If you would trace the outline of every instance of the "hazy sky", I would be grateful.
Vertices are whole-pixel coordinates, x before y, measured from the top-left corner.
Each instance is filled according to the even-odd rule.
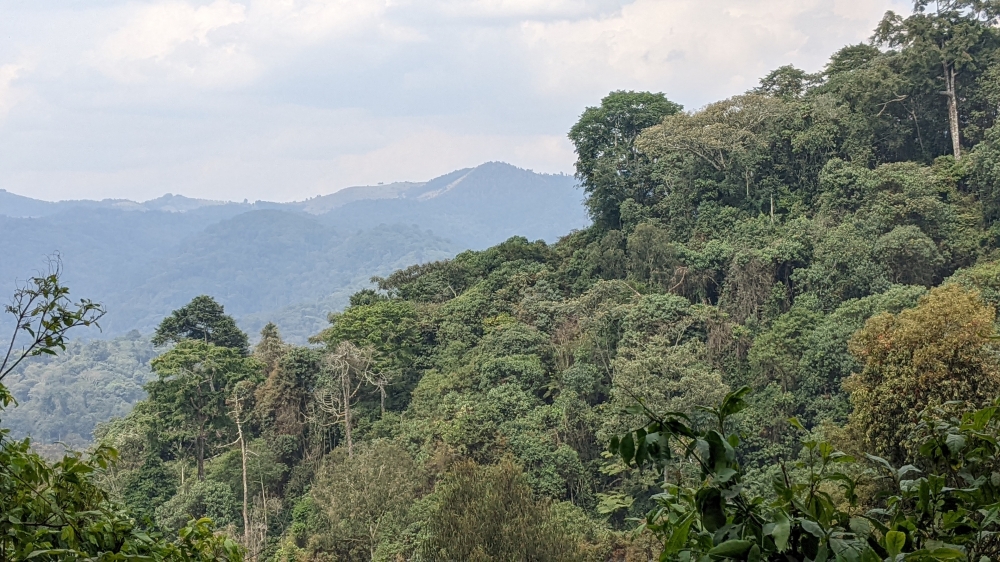
[[[538,171],[572,173],[573,151],[565,135],[583,109],[614,89],[660,90],[689,109],[747,90],[768,70],[790,63],[814,72],[837,47],[865,40],[887,8],[907,13],[911,2],[895,0],[171,0],[0,0],[0,188],[43,199],[122,197],[143,200],[169,192],[204,198],[290,200],[328,193],[349,185],[427,179],[455,169],[497,159]]]

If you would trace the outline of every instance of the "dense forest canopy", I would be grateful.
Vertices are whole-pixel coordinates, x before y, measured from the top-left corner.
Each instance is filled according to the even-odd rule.
[[[165,538],[207,517],[252,560],[839,560],[996,560],[1000,527],[1000,356],[994,338],[1000,295],[999,167],[1000,42],[995,1],[916,2],[912,15],[886,14],[871,43],[844,47],[816,74],[782,66],[752,90],[689,112],[659,93],[616,91],[585,111],[570,132],[593,225],[550,244],[517,236],[495,246],[377,277],[304,346],[284,342],[279,325],[267,324],[251,349],[218,301],[203,295],[161,321],[147,397],[128,414],[98,426],[96,442],[118,452],[116,468],[93,472],[110,505],[122,506]]]

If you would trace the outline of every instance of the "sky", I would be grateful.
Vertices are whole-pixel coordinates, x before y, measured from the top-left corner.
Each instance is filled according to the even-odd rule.
[[[814,72],[841,46],[866,40],[886,10],[907,13],[912,2],[894,0],[259,0],[0,0],[0,189],[45,200],[123,198],[143,201],[168,193],[212,199],[290,201],[330,193],[347,186],[430,179],[456,169],[497,160],[545,173],[573,173],[574,152],[565,135],[584,109],[615,89],[657,91],[691,110],[753,88],[765,73],[787,63]]]

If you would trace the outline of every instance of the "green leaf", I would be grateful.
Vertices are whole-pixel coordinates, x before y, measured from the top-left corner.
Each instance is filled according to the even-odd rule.
[[[702,488],[696,495],[696,499],[705,529],[712,532],[716,531],[727,523],[727,516],[725,512],[725,502],[720,490],[716,488]]]
[[[633,437],[631,433],[629,433],[620,440],[619,447],[619,452],[626,465],[631,463],[635,454],[635,445]]]
[[[748,551],[753,546],[752,542],[744,540],[729,540],[715,547],[708,551],[709,555],[732,557],[740,556]]]
[[[949,452],[953,454],[956,453],[965,447],[966,440],[964,436],[957,434],[953,434],[951,433],[946,436],[945,443],[948,448]]]
[[[791,528],[789,519],[785,515],[784,513],[779,512],[775,517],[775,523],[771,535],[779,552],[783,552],[788,549],[788,544]]]
[[[807,519],[802,519],[801,524],[803,530],[818,538],[823,538],[825,534],[821,526],[815,522]]]
[[[694,514],[690,513],[673,531],[669,539],[664,548],[664,553],[672,555],[678,552],[684,547],[687,542],[690,528],[694,520]]]
[[[936,548],[929,551],[929,553],[932,558],[936,560],[954,560],[965,559],[966,556],[964,552],[960,550],[952,548]]]
[[[905,546],[906,540],[906,536],[904,533],[897,531],[891,531],[886,534],[884,540],[884,546],[889,555],[890,560],[894,560],[896,556],[902,552]]]

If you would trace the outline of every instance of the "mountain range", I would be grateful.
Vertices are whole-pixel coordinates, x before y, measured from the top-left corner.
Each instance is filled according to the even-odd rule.
[[[290,341],[301,341],[325,326],[327,314],[344,306],[350,294],[369,284],[369,278],[414,264],[448,258],[466,249],[483,249],[515,235],[550,241],[589,222],[573,176],[540,174],[495,161],[444,175],[429,181],[353,187],[303,201],[286,203],[213,201],[168,194],[146,202],[115,199],[47,202],[0,190],[0,242],[6,250],[0,264],[0,287],[9,295],[15,282],[44,267],[46,256],[58,254],[63,264],[65,281],[74,295],[102,302],[110,312],[101,324],[105,336],[117,336],[135,330],[148,334],[166,314],[200,294],[211,294],[252,334],[268,321],[276,321]]]

